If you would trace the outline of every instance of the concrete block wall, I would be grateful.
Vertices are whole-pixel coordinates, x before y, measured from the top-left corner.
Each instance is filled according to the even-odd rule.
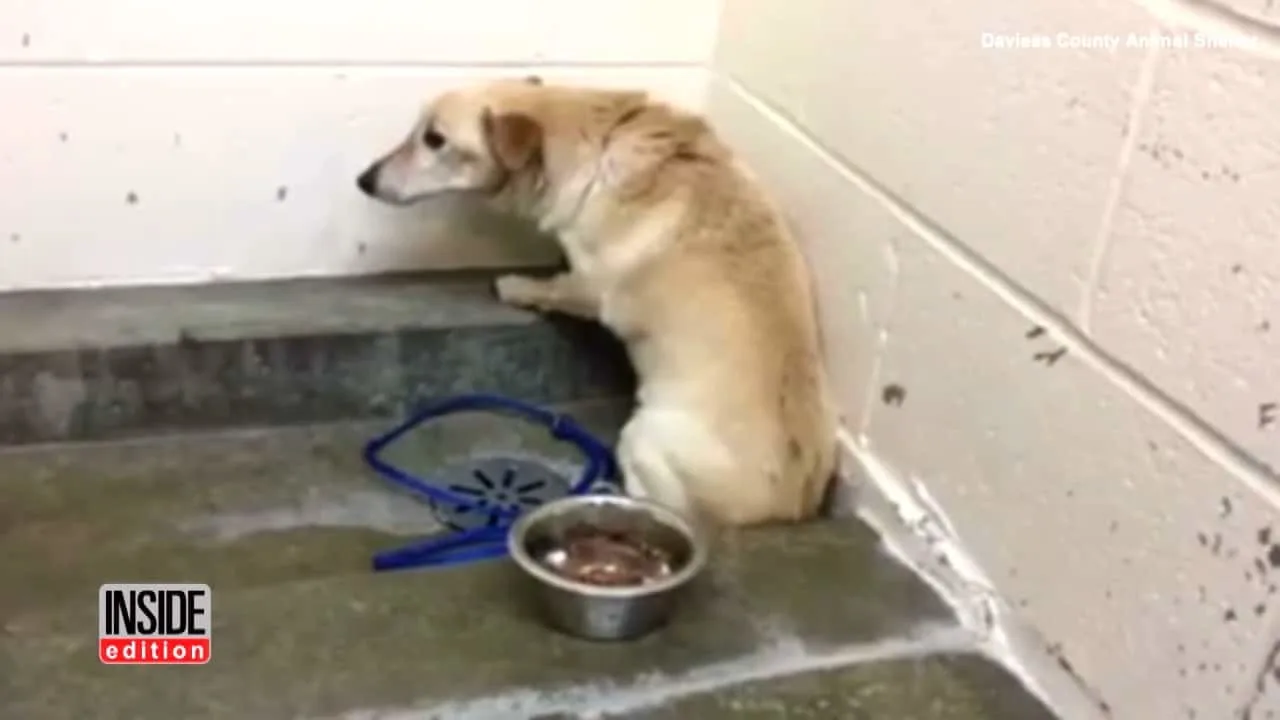
[[[0,176],[0,291],[33,288],[181,282],[374,272],[393,269],[527,264],[551,260],[550,247],[527,237],[503,244],[504,227],[447,202],[404,212],[376,206],[354,192],[353,178],[362,165],[402,137],[424,99],[456,81],[535,70],[548,77],[592,83],[641,85],[679,103],[700,106],[720,0],[466,0],[383,0],[377,3],[234,0],[197,4],[165,0],[0,0]]]
[[[715,120],[779,195],[803,236],[818,281],[828,348],[845,418],[849,456],[940,508],[949,527],[1013,616],[1028,624],[1089,698],[1088,716],[1141,720],[1264,718],[1280,712],[1280,510],[1276,471],[1280,466],[1280,50],[1280,16],[1264,2],[1000,0],[880,3],[839,0],[759,0],[725,5],[708,105]]]
[[[1280,491],[1280,352],[1280,195],[1272,191],[1280,157],[1280,18],[1268,0],[948,1],[918,5],[812,0],[720,0],[512,0],[265,3],[234,0],[203,6],[152,0],[0,1],[0,95],[8,112],[0,131],[0,290],[238,279],[546,262],[551,248],[477,214],[444,203],[405,212],[374,205],[353,191],[355,172],[404,133],[422,100],[454,82],[534,70],[550,78],[613,85],[641,85],[681,104],[704,108],[776,191],[801,231],[818,280],[828,348],[845,416],[849,456],[934,500],[1008,609],[1030,625],[1092,698],[1097,715],[1118,718],[1263,718],[1280,711]],[[1130,47],[1130,36],[1151,34],[1191,47]],[[1254,40],[1239,47],[1197,47],[1205,37],[1225,46],[1241,30]]]

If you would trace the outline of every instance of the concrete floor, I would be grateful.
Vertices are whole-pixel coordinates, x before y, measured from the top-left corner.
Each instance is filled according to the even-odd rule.
[[[350,423],[77,445],[35,446],[0,450],[0,717],[27,720],[478,718],[827,718],[849,720],[1049,720],[1053,717],[1002,670],[973,653],[973,640],[940,600],[910,572],[880,553],[874,533],[855,519],[832,519],[803,527],[728,534],[718,540],[708,573],[668,628],[636,643],[595,645],[548,632],[531,613],[522,579],[505,560],[453,569],[374,575],[367,570],[371,553],[439,529],[424,506],[389,489],[359,463],[359,446],[385,425]],[[145,581],[204,582],[213,587],[213,659],[208,665],[182,668],[102,666],[94,648],[99,583]],[[420,471],[469,453],[508,451],[547,459],[570,471],[576,458],[537,428],[477,417],[449,421],[413,437],[393,458]],[[616,432],[626,408],[614,402],[570,407],[573,414],[606,438]]]

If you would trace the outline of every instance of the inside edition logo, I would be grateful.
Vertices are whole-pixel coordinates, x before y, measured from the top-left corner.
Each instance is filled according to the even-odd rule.
[[[202,664],[209,662],[211,647],[211,591],[208,585],[196,584],[103,584],[99,592],[99,659],[106,664]]]

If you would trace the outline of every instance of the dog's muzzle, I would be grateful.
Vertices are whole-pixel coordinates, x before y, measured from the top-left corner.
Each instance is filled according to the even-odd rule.
[[[376,197],[376,193],[379,173],[381,167],[379,163],[374,163],[358,176],[356,182],[358,188],[365,194],[371,197]]]

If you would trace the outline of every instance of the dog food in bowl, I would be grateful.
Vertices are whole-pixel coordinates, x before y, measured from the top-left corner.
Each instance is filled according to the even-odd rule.
[[[666,552],[631,534],[610,531],[586,525],[578,525],[567,530],[560,547],[550,550],[543,558],[544,564],[559,576],[572,581],[603,587],[625,587],[640,586],[660,580],[672,573],[672,560]]]
[[[529,578],[544,621],[553,628],[585,640],[620,641],[639,638],[666,624],[692,581],[704,570],[709,555],[706,539],[684,516],[662,505],[622,495],[588,494],[554,499],[521,515],[508,535],[508,549],[516,566]]]

